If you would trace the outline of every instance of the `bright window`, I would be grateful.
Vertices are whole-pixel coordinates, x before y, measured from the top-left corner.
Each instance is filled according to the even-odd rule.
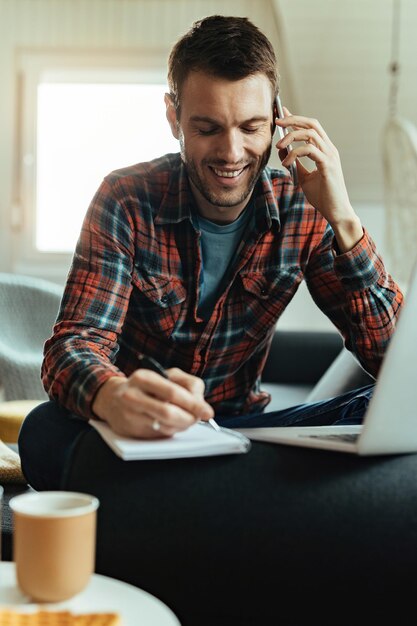
[[[15,163],[10,211],[10,222],[13,239],[13,269],[19,273],[42,276],[60,283],[65,282],[84,216],[98,187],[108,172],[179,150],[178,142],[173,138],[165,115],[164,95],[166,91],[167,49],[86,50],[20,48],[16,56]]]
[[[34,225],[35,249],[42,253],[69,253],[73,251],[85,213],[92,198],[104,176],[114,169],[149,160],[165,153],[178,151],[178,142],[172,137],[166,117],[163,96],[167,89],[164,83],[80,82],[40,81],[37,86],[36,153],[36,191]]]

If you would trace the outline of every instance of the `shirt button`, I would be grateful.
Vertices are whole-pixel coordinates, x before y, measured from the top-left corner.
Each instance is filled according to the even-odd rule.
[[[164,303],[168,302],[168,297],[166,294],[162,296],[160,300],[160,302],[164,304]]]

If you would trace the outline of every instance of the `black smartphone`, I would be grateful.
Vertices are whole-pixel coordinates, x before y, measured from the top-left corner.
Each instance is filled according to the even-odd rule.
[[[278,96],[277,94],[274,104],[273,110],[274,120],[276,117],[282,119],[284,115],[281,102],[279,94]],[[293,180],[294,185],[298,184],[297,170],[295,162],[289,167],[290,174]],[[275,125],[275,121],[274,125],[278,132],[281,140],[285,135],[289,132],[285,129]],[[291,149],[292,143],[286,149],[288,155]]]

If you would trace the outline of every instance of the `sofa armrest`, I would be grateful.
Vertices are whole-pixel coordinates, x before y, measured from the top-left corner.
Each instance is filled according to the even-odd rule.
[[[262,376],[262,381],[267,383],[302,384],[314,385],[324,374],[343,348],[343,340],[337,332],[327,331],[292,331],[276,330]]]

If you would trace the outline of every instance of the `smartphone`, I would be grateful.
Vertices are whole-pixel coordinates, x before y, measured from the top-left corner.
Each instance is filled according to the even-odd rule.
[[[281,102],[279,94],[277,95],[275,101],[273,109],[274,121],[276,117],[282,119],[284,115]],[[293,180],[294,185],[298,184],[297,170],[295,162],[289,167],[290,174]],[[288,132],[286,129],[275,125],[274,123],[275,128],[277,129],[281,140]],[[288,154],[292,148],[292,143],[286,148],[287,154]]]

